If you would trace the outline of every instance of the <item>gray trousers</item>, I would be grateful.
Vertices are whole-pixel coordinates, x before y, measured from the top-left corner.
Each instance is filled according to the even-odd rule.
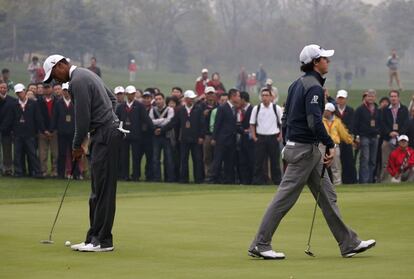
[[[318,204],[322,211],[328,225],[339,246],[341,254],[345,254],[353,250],[360,242],[356,233],[346,226],[342,220],[339,210],[336,203],[337,199],[336,193],[328,176],[324,176],[322,187],[320,188],[321,173],[322,167],[321,154],[317,146],[312,144],[291,143],[289,141],[282,152],[282,157],[288,164],[287,168],[280,184],[277,192],[266,211],[258,231],[250,247],[251,250],[256,246],[261,253],[272,249],[271,242],[273,236],[280,222],[297,201],[302,190],[305,184],[307,184],[316,200],[319,188],[321,190]],[[306,226],[305,230],[309,229]]]

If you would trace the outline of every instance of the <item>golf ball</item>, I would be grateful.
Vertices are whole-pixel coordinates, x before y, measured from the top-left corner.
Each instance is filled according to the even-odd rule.
[[[65,246],[70,246],[71,244],[71,242],[70,241],[66,241],[65,244]]]

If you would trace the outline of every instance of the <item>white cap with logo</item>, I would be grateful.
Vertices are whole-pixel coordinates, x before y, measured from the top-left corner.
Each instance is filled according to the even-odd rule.
[[[215,88],[211,86],[207,86],[204,91],[205,94],[212,93],[216,93],[216,92]]]
[[[332,112],[335,112],[335,107],[331,102],[330,104],[329,102],[325,104],[325,110]]]
[[[401,135],[398,137],[398,141],[404,140],[408,142],[409,140],[409,139],[407,135]]]
[[[125,93],[125,89],[121,86],[117,86],[116,88],[115,86],[114,92],[115,94],[124,93]]]
[[[19,83],[15,85],[14,88],[15,93],[19,93],[24,91],[25,90],[25,86],[21,83]]]
[[[339,97],[346,98],[348,97],[348,92],[345,90],[339,90],[337,93],[336,98],[341,98]]]
[[[300,54],[299,59],[301,63],[306,64],[310,63],[314,59],[316,59],[322,57],[329,57],[333,56],[335,51],[333,50],[326,50],[320,47],[319,45],[311,44],[312,45],[308,45],[303,48]]]
[[[50,82],[51,80],[51,73],[54,66],[59,62],[64,59],[67,60],[66,57],[63,56],[58,54],[48,56],[43,65],[44,73],[45,71],[45,76],[43,82]]]
[[[136,89],[133,85],[130,85],[125,88],[125,93],[128,94],[135,94],[137,90]]]
[[[67,83],[63,83],[62,86],[62,90],[68,90],[69,88],[69,82],[65,82]]]
[[[188,98],[193,99],[197,97],[197,96],[194,91],[190,90],[186,90],[188,91],[185,91],[184,96],[184,98]]]

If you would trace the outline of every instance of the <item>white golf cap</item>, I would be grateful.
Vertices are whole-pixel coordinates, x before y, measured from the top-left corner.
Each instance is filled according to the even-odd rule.
[[[68,90],[69,88],[69,82],[65,82],[67,83],[63,83],[62,86],[62,90]]]
[[[208,69],[204,68],[204,70],[203,68],[201,72],[204,73],[208,73]]]
[[[272,85],[273,84],[273,80],[269,78],[266,80],[266,85]]]
[[[114,88],[114,93],[117,94],[121,93],[125,93],[125,90],[122,86],[118,86]]]
[[[205,94],[212,93],[216,93],[216,91],[214,87],[210,86],[209,86],[205,88],[204,92]]]
[[[335,112],[335,107],[331,102],[330,104],[329,102],[325,104],[325,110],[332,112]]]
[[[197,97],[197,96],[194,91],[190,90],[186,90],[188,91],[185,91],[184,96],[184,98],[188,98],[193,99]]]
[[[58,54],[48,56],[43,65],[44,73],[45,71],[45,76],[43,82],[50,82],[51,78],[51,73],[54,66],[59,62],[64,59],[67,59],[63,56]]]
[[[398,141],[404,140],[408,142],[409,140],[409,139],[407,135],[401,135],[398,137]]]
[[[306,64],[310,63],[314,59],[316,59],[322,57],[329,57],[333,56],[335,51],[333,50],[326,50],[320,47],[319,45],[311,44],[312,45],[308,45],[303,48],[300,54],[299,59],[301,63]]]
[[[14,88],[15,93],[23,92],[25,90],[25,86],[21,83],[19,83],[15,85]]]
[[[127,86],[125,89],[125,93],[128,94],[135,94],[137,90],[136,90],[135,86],[131,85]]]
[[[336,98],[341,98],[339,97],[346,98],[348,97],[348,92],[345,90],[339,90],[337,93]]]

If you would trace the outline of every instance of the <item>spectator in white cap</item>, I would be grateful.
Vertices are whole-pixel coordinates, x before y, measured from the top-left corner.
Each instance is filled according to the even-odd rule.
[[[114,93],[116,97],[117,101],[117,106],[115,107],[117,107],[125,101],[125,91],[124,87],[120,86],[118,86],[114,88]]]
[[[207,86],[209,81],[210,81],[208,77],[208,69],[204,68],[201,72],[201,76],[197,78],[195,86],[195,90],[198,96],[205,94],[204,93],[205,87]]]
[[[130,85],[125,88],[127,100],[118,106],[116,110],[116,113],[124,128],[130,131],[130,132],[123,140],[121,148],[119,178],[128,181],[139,181],[141,173],[140,166],[140,156],[144,151],[143,145],[144,135],[144,130],[147,129],[152,131],[152,122],[147,113],[144,105],[135,100],[137,90],[134,86]],[[130,175],[130,154],[132,154],[132,175]]]
[[[412,182],[414,181],[414,150],[408,146],[409,140],[408,135],[400,135],[398,138],[398,147],[392,151],[388,159],[387,169],[392,178],[391,177],[391,182],[396,183],[403,182],[407,181]]]
[[[323,121],[325,128],[335,144],[335,156],[331,167],[332,173],[332,181],[334,185],[338,185],[342,184],[342,167],[340,157],[341,154],[339,144],[344,143],[349,144],[352,148],[353,138],[343,124],[340,118],[335,116],[336,107],[331,103],[326,103],[325,106]],[[320,145],[320,150],[321,148],[323,155],[325,151],[324,146]]]
[[[342,184],[353,184],[357,183],[357,179],[353,148],[352,144],[348,144],[344,142],[340,142],[340,154],[342,169]],[[345,90],[338,90],[336,97],[337,111],[336,115],[341,119],[345,127],[349,131],[353,131],[354,112],[353,108],[347,105],[348,97],[348,92]]]

